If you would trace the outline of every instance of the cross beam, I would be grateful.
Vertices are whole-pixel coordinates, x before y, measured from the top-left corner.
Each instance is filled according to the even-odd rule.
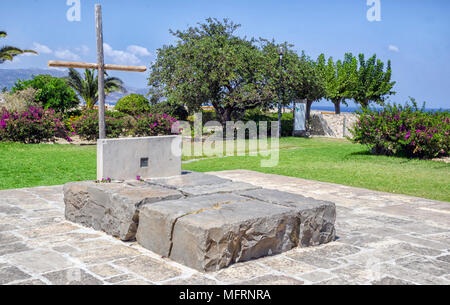
[[[93,69],[97,69],[99,68],[98,64],[94,63],[73,62],[61,61],[49,61],[48,64],[49,67],[63,67],[70,68]],[[148,67],[142,66],[129,66],[117,65],[105,64],[104,67],[105,70],[127,71],[130,72],[146,72],[147,68]]]
[[[133,72],[144,72],[148,69],[144,66],[136,66],[104,65],[103,38],[102,12],[100,4],[96,4],[95,7],[96,32],[97,42],[97,64],[93,63],[72,62],[60,61],[49,61],[47,66],[54,67],[83,68],[86,69],[98,69],[98,92],[99,114],[99,139],[106,139],[105,113],[105,102],[104,79],[104,71],[107,70],[128,71]]]

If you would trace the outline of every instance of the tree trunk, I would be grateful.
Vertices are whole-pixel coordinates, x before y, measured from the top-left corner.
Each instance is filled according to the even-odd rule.
[[[234,110],[230,107],[226,107],[225,109],[216,110],[216,112],[219,117],[220,122],[225,129],[226,125],[227,122],[232,120],[232,110]]]
[[[369,100],[367,99],[364,100],[363,108],[366,109],[369,107]]]
[[[340,99],[338,100],[333,101],[333,102],[335,106],[335,114],[341,114],[341,101]]]
[[[311,117],[311,109],[313,101],[311,101],[307,100],[306,107],[306,121],[309,122]]]

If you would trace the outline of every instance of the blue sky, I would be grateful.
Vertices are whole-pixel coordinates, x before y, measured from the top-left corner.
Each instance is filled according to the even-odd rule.
[[[450,0],[381,0],[381,21],[369,22],[366,15],[370,7],[365,0],[308,0],[231,0],[227,1],[205,0],[171,0],[163,1],[141,0],[81,0],[81,22],[69,22],[65,16],[69,7],[65,0],[16,0],[3,2],[0,14],[0,29],[8,31],[9,37],[0,42],[26,48],[34,48],[41,52],[39,56],[22,56],[11,63],[3,64],[0,68],[45,68],[48,60],[80,60],[90,62],[96,62],[95,39],[94,4],[100,2],[103,6],[105,53],[105,63],[140,65],[149,66],[157,49],[163,45],[172,43],[175,39],[169,34],[168,29],[184,29],[208,17],[227,18],[243,25],[238,34],[249,37],[275,39],[280,42],[287,41],[293,44],[298,51],[303,50],[314,59],[322,52],[335,58],[342,58],[345,52],[364,53],[369,57],[375,53],[383,60],[392,59],[393,77],[397,82],[397,95],[390,99],[396,102],[405,102],[410,95],[421,102],[426,101],[429,108],[450,108],[450,100],[446,93],[450,84]],[[112,74],[122,78],[129,87],[146,88],[148,74],[120,72]]]

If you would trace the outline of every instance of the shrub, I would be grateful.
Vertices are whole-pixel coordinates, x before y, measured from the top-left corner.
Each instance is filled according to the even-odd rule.
[[[105,112],[105,116],[108,116],[113,118],[120,119],[128,118],[131,116],[127,114],[122,112],[117,111],[113,111],[107,110]]]
[[[444,112],[430,113],[418,108],[414,100],[412,100],[412,105],[407,104],[406,106],[396,105],[387,105],[383,110],[369,109],[364,109],[358,113],[359,119],[352,131],[353,137],[353,141],[357,143],[368,145],[375,154],[395,155],[418,158],[432,158],[444,156],[448,156],[450,145],[450,112]]]
[[[260,122],[267,122],[267,128],[268,136],[271,136],[272,132],[271,127],[271,122],[278,122],[278,113],[266,113],[256,109],[253,110],[247,111],[245,115],[242,119],[245,122],[251,121],[255,121],[257,125],[259,131],[259,126]],[[294,127],[294,120],[293,113],[282,113],[282,131],[281,133],[282,137],[288,137],[292,136]]]
[[[176,119],[166,114],[147,114],[145,115],[139,116],[136,118],[136,122],[132,132],[133,135],[138,137],[147,136],[172,135],[172,127],[177,121]]]
[[[116,110],[123,113],[134,116],[141,114],[146,113],[150,111],[150,105],[148,100],[142,95],[135,94],[131,94],[122,98],[116,103],[115,110]]]
[[[150,112],[153,113],[161,114],[165,114],[169,115],[178,120],[182,121],[186,121],[188,117],[188,112],[183,105],[178,104],[174,102],[171,102],[168,101],[164,102],[158,103],[152,106],[151,107]]]
[[[35,97],[36,102],[42,105],[46,109],[50,108],[63,113],[77,106],[80,102],[75,92],[68,84],[66,80],[48,75],[39,75],[30,80],[19,80],[11,90],[12,94],[29,88],[33,88],[37,91]]]
[[[80,136],[80,138],[90,141],[98,140],[99,130],[99,126],[98,111],[92,110],[90,111],[85,111],[81,117],[75,118],[71,118],[71,126],[74,133]],[[108,138],[118,138],[123,135],[126,135],[127,131],[126,125],[124,120],[111,117],[112,116],[105,115],[106,133]]]
[[[36,95],[37,91],[33,88],[27,88],[27,89],[13,93],[9,94],[3,94],[4,102],[2,105],[8,112],[23,112],[31,106],[37,106],[35,100]]]
[[[0,141],[5,141],[20,142],[30,144],[40,143],[43,141],[53,141],[57,138],[66,138],[69,142],[72,141],[68,136],[63,122],[61,118],[54,110],[50,109],[45,110],[41,107],[31,106],[21,112],[10,112],[4,107],[0,112]]]

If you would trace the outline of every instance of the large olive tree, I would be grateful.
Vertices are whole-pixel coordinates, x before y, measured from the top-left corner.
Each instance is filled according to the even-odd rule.
[[[178,39],[176,44],[164,47],[158,50],[157,61],[152,65],[149,81],[150,90],[149,94],[153,103],[157,103],[164,100],[183,104],[192,112],[199,110],[203,104],[211,104],[215,109],[220,122],[224,125],[231,120],[234,114],[239,114],[251,109],[262,106],[266,106],[275,99],[274,93],[267,84],[265,54],[259,49],[254,40],[238,37],[235,33],[239,26],[228,20],[219,21],[215,19],[207,19],[205,23],[182,31],[170,32]]]

